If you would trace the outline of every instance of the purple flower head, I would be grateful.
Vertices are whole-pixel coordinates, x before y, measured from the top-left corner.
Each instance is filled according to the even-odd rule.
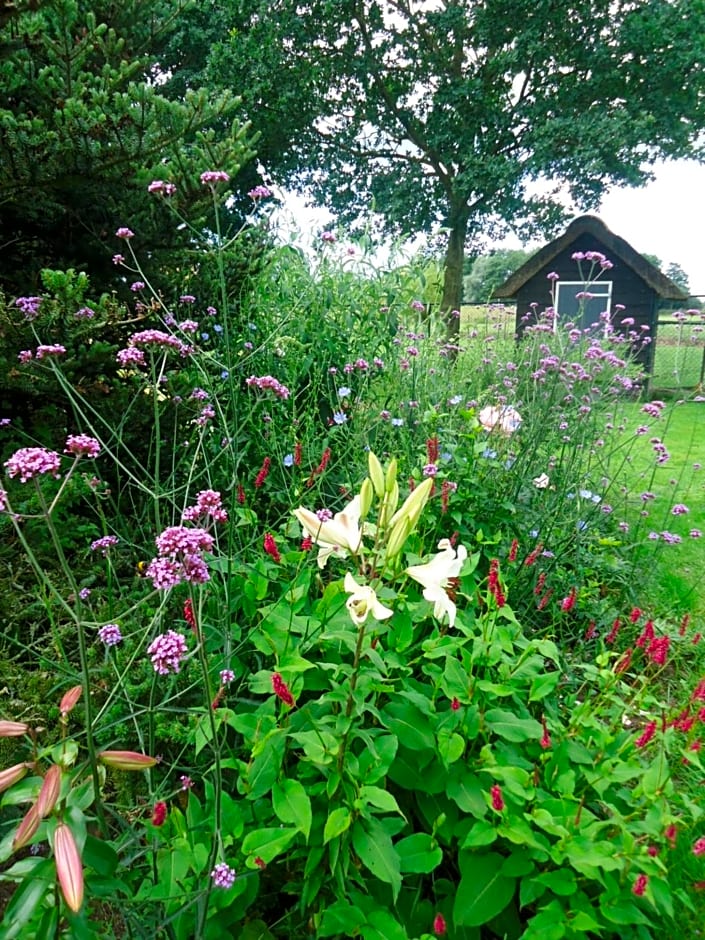
[[[116,237],[123,239],[128,240],[134,237],[134,232],[127,227],[119,227],[115,233]]]
[[[98,636],[105,646],[109,647],[117,645],[121,642],[123,638],[118,624],[106,624],[98,630]]]
[[[224,171],[214,170],[210,170],[202,173],[199,177],[203,185],[213,185],[222,182],[228,182],[230,178],[228,173]]]
[[[150,656],[155,671],[161,675],[166,675],[172,672],[177,674],[180,670],[181,664],[188,651],[185,636],[170,629],[166,634],[158,635],[148,648],[147,652]]]
[[[261,199],[268,198],[272,196],[272,192],[264,185],[258,185],[248,192],[248,196],[255,201]]]
[[[556,281],[560,279],[560,275],[555,272],[551,272],[546,276],[548,280],[555,281]]]
[[[98,440],[85,434],[69,435],[66,442],[65,453],[74,455],[78,457],[83,456],[95,458],[100,454],[101,446]]]
[[[188,305],[196,303],[196,296],[188,294],[180,295],[179,301],[181,304]]]
[[[43,301],[43,297],[33,296],[28,297],[20,297],[16,299],[15,304],[25,316],[27,320],[34,320],[38,314],[40,305]]]
[[[159,180],[154,180],[147,187],[149,193],[158,193],[167,196],[173,195],[176,191],[176,187],[174,183],[166,182]]]
[[[233,670],[229,669],[224,669],[220,671],[220,679],[221,685],[227,685],[231,683],[235,678],[235,674]]]
[[[684,515],[689,513],[689,508],[684,504],[675,504],[671,510],[673,515]]]
[[[232,887],[236,879],[236,872],[225,861],[217,864],[211,872],[211,877],[215,886],[221,888],[228,889]]]
[[[22,350],[18,355],[18,359],[21,364],[25,364],[33,360],[33,352],[30,350]]]
[[[255,387],[261,390],[271,390],[275,396],[283,400],[288,399],[290,394],[289,389],[272,376],[268,375],[259,377],[252,375],[245,380],[248,387]]]
[[[96,551],[100,550],[105,557],[108,549],[118,544],[119,538],[113,535],[106,535],[92,542],[90,546],[91,551]]]
[[[321,235],[321,240],[325,243],[333,244],[336,240],[336,235],[331,231],[324,231]]]
[[[5,463],[8,475],[12,478],[19,476],[22,483],[37,476],[49,473],[56,474],[60,466],[60,457],[58,453],[39,447],[30,447],[17,450]]]
[[[95,312],[91,307],[85,306],[78,309],[74,315],[75,319],[84,319],[89,320],[95,318]]]
[[[143,350],[131,346],[130,348],[120,349],[116,355],[116,359],[119,364],[124,367],[131,366],[140,366],[145,364],[145,355]]]
[[[57,357],[66,354],[66,348],[60,344],[52,344],[50,345],[39,345],[36,350],[35,355],[36,359],[39,360],[53,356]]]
[[[157,548],[160,556],[174,558],[180,555],[196,554],[202,551],[211,551],[215,539],[204,528],[188,528],[184,526],[171,526],[164,530],[156,539]]]

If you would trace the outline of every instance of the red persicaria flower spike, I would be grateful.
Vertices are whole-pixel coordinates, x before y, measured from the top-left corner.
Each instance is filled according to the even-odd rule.
[[[166,819],[168,808],[166,802],[162,801],[159,801],[154,804],[151,820],[152,824],[157,827],[161,827],[164,823]]]
[[[633,625],[641,618],[642,612],[638,607],[634,607],[630,614],[630,621]]]
[[[700,641],[703,635],[699,632],[694,635],[693,640],[693,642],[692,640],[693,645],[697,645]]]
[[[300,466],[302,462],[302,446],[300,442],[296,442],[294,449],[293,461],[295,466]]]
[[[550,588],[544,595],[540,600],[537,606],[537,610],[543,610],[547,606],[551,599],[554,592],[554,588]]]
[[[240,505],[245,505],[245,492],[244,488],[242,484],[238,484],[237,489],[237,500]]]
[[[620,618],[616,618],[613,624],[612,628],[610,632],[605,638],[605,644],[611,645],[615,641],[621,626]]]
[[[526,558],[524,562],[524,566],[532,566],[536,561],[539,556],[543,550],[543,544],[538,544],[535,548]]]
[[[543,572],[541,572],[538,577],[536,585],[534,589],[534,595],[539,596],[542,592],[545,584],[546,578],[546,574]]]
[[[665,665],[670,645],[670,637],[664,636],[653,639],[646,650],[646,654],[654,664],[661,666]]]
[[[258,856],[254,858],[254,863],[260,870],[264,870],[266,868],[266,864],[263,859],[259,856]]]
[[[568,595],[562,601],[560,607],[562,611],[567,612],[571,611],[574,607],[577,599],[577,587],[572,587]]]
[[[679,636],[684,636],[687,630],[690,620],[690,616],[687,612],[683,617],[680,625],[679,632]]]
[[[508,556],[508,561],[513,562],[516,560],[518,552],[519,543],[518,539],[514,538],[511,544],[510,549]]]
[[[590,622],[585,634],[585,639],[588,640],[593,639],[597,634],[596,623],[594,620]]]
[[[277,697],[287,705],[292,707],[296,704],[293,696],[279,673],[273,673],[271,678],[273,691]]]
[[[259,489],[264,483],[268,476],[271,464],[271,459],[265,456],[262,466],[255,479],[254,484],[255,489]]]
[[[301,543],[301,551],[310,551],[313,546],[313,539],[309,536],[305,536]]]
[[[632,888],[632,893],[636,896],[640,897],[644,895],[648,882],[648,876],[642,873],[643,874],[639,874]]]
[[[197,634],[197,624],[193,607],[193,603],[191,598],[187,598],[184,603],[183,611],[184,619],[192,630],[194,634]]]
[[[267,533],[264,537],[263,544],[264,550],[277,564],[280,563],[281,559],[280,553],[276,545],[274,537],[271,533]]]
[[[656,731],[657,725],[656,721],[651,721],[646,726],[643,732],[635,742],[635,746],[639,748],[645,747],[652,739]]]
[[[460,709],[461,708],[461,704],[458,698],[454,697],[451,702],[451,703],[450,707],[452,711],[456,711]]]
[[[655,635],[653,622],[652,620],[648,620],[645,625],[640,636],[636,641],[636,647],[645,647],[654,639]]]
[[[551,738],[548,729],[545,716],[542,716],[541,722],[542,720],[543,733],[542,737],[540,741],[540,746],[544,749],[549,749],[551,746]]]
[[[671,822],[666,828],[664,832],[664,836],[669,843],[671,847],[675,847],[677,839],[677,826]]]
[[[437,913],[434,918],[433,925],[433,931],[435,935],[440,937],[445,935],[447,931],[447,927],[445,919],[441,913]]]
[[[691,701],[705,701],[705,679],[701,679],[693,691],[691,695]]]
[[[432,437],[427,439],[426,443],[427,461],[430,464],[435,464],[438,462],[439,452],[439,441],[437,437]]]
[[[626,671],[630,667],[633,651],[630,646],[623,654],[615,666],[614,670],[616,674],[620,674]]]
[[[491,788],[491,801],[493,809],[499,812],[503,811],[505,807],[505,803],[503,799],[501,788],[498,784],[494,784]]]
[[[705,854],[705,837],[701,837],[694,843],[692,851],[695,856],[700,856]]]

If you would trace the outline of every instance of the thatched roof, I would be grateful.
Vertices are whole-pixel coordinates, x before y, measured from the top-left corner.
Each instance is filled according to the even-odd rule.
[[[608,252],[608,256],[611,261],[619,261],[633,270],[660,298],[686,301],[689,295],[640,254],[624,239],[616,235],[596,216],[586,215],[577,218],[571,223],[563,234],[543,247],[532,256],[492,293],[494,299],[513,299],[524,284],[546,267],[579,236],[586,234],[598,239]]]

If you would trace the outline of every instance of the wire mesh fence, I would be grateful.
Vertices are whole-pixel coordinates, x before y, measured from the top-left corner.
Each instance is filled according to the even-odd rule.
[[[651,385],[652,389],[694,390],[702,388],[705,377],[705,323],[700,315],[674,314],[659,320],[656,338]]]

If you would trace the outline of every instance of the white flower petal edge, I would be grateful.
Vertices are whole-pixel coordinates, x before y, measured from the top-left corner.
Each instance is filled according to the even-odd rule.
[[[456,612],[456,606],[448,594],[447,590],[451,579],[457,578],[467,557],[467,549],[461,545],[455,550],[448,539],[443,539],[437,544],[440,551],[427,564],[412,566],[406,569],[406,573],[424,587],[423,594],[425,599],[434,604],[434,615],[438,620],[448,613],[450,627],[454,627]]]
[[[362,535],[359,525],[361,510],[360,496],[356,495],[346,507],[329,520],[321,521],[315,513],[301,506],[293,513],[306,532],[319,547],[318,566],[323,569],[331,553],[343,558],[349,552],[356,553],[361,545]]]
[[[367,585],[360,585],[349,572],[345,574],[344,585],[345,591],[351,595],[346,602],[346,606],[353,622],[357,625],[364,623],[370,614],[377,620],[385,620],[393,615],[393,610],[386,607],[377,599],[375,591]]]

